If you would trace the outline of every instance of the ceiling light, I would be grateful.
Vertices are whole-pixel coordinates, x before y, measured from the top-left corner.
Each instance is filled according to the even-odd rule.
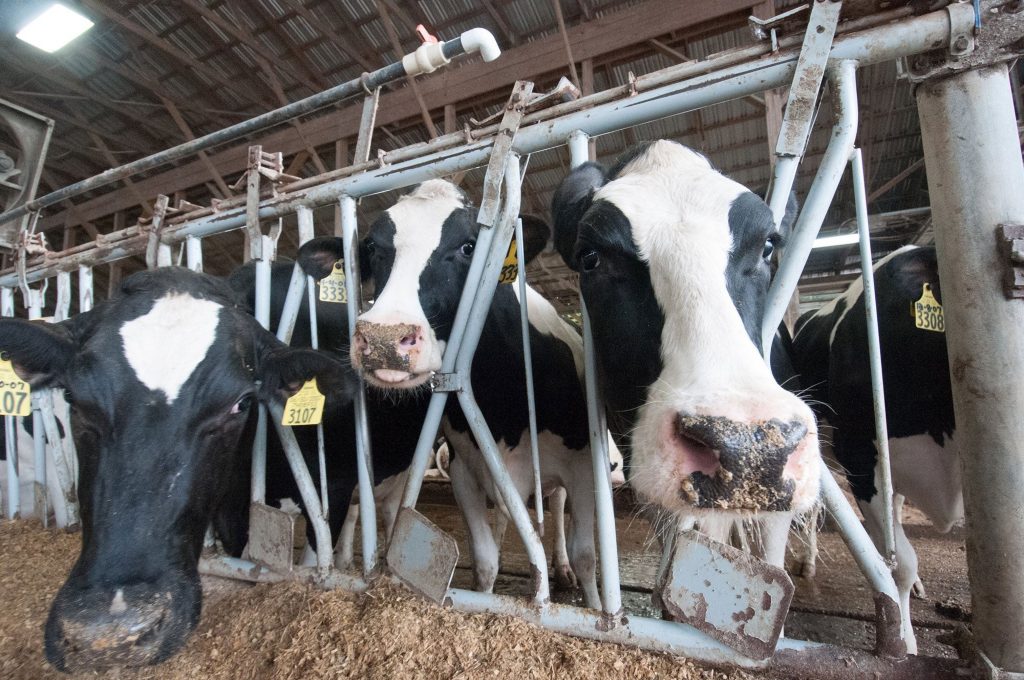
[[[824,248],[831,247],[854,244],[859,241],[859,237],[858,233],[852,233],[848,234],[844,234],[821,237],[817,238],[814,242],[812,248]]]
[[[55,3],[23,28],[16,34],[18,38],[46,52],[51,53],[59,49],[86,31],[94,25],[89,19],[61,4]]]

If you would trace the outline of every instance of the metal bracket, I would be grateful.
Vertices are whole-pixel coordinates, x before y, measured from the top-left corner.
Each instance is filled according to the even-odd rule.
[[[831,52],[833,40],[842,7],[842,1],[817,1],[812,6],[808,23],[793,79],[775,152],[777,156],[802,157],[809,136],[818,96]]]
[[[457,393],[463,391],[466,381],[462,375],[457,373],[436,373],[430,378],[429,385],[433,392],[453,392]]]
[[[778,51],[778,33],[781,29],[783,25],[794,19],[797,15],[801,14],[808,9],[809,5],[801,5],[787,11],[767,19],[761,19],[752,15],[748,17],[748,23],[755,40],[763,40],[771,38],[772,52]]]
[[[284,173],[283,153],[264,153],[260,145],[249,146],[248,154],[247,169],[231,188],[237,190],[246,185],[246,232],[250,260],[261,260],[265,257],[273,258],[273,253],[265,254],[263,250],[262,231],[260,226],[259,211],[261,188],[261,175],[271,181],[271,195],[276,196],[279,185],[300,180],[301,178]],[[282,231],[282,220],[279,219],[268,235],[275,245]]]
[[[483,195],[477,217],[477,222],[486,227],[493,227],[499,211],[501,188],[505,175],[505,170],[516,134],[526,111],[527,104],[535,84],[528,81],[517,81],[514,86],[496,135],[485,177]]]
[[[385,560],[391,573],[413,591],[439,604],[443,603],[457,565],[459,554],[458,544],[455,539],[436,526],[415,510],[410,508],[403,508],[397,516]]]
[[[364,99],[360,123],[352,165],[356,165],[366,162],[369,158],[381,90],[380,86],[368,94]]]
[[[1006,268],[1004,280],[1004,291],[1007,299],[1024,299],[1024,224],[999,224],[996,231],[998,246]]]
[[[276,572],[286,574],[293,570],[293,554],[296,514],[255,502],[250,505],[250,526],[248,547],[250,559],[255,563],[263,565]]]

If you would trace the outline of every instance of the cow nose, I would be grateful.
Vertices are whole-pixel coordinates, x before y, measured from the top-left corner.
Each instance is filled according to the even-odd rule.
[[[125,595],[124,589],[117,589],[113,593],[103,588],[103,592],[93,592],[77,598],[74,606],[60,606],[56,602],[47,624],[46,649],[49,660],[60,670],[86,670],[101,669],[113,666],[136,666],[154,663],[163,655],[168,633],[172,628],[171,593],[152,593],[140,598]]]
[[[354,337],[355,347],[354,358],[365,371],[385,370],[398,371],[410,371],[423,344],[424,330],[417,324],[400,323],[394,324],[385,324],[366,321],[357,321]]]
[[[808,434],[807,425],[798,419],[784,421],[776,419],[750,423],[719,416],[676,414],[674,426],[674,438],[684,477],[680,492],[686,501],[696,506],[751,510],[787,510],[794,491],[792,481],[784,479],[782,473],[789,458]]]

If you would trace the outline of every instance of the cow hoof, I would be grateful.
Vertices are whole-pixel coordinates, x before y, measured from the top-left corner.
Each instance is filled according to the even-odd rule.
[[[556,589],[561,590],[574,590],[577,586],[577,578],[569,565],[555,565],[553,569]]]
[[[911,588],[911,596],[916,599],[920,599],[922,600],[927,599],[925,588],[922,583],[920,579],[917,579]]]

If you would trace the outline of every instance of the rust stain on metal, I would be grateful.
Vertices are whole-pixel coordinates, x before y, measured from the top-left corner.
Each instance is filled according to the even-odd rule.
[[[881,657],[899,659],[907,656],[907,649],[905,640],[901,636],[901,616],[898,603],[883,593],[877,593],[875,597],[876,615],[876,638],[875,653]]]

